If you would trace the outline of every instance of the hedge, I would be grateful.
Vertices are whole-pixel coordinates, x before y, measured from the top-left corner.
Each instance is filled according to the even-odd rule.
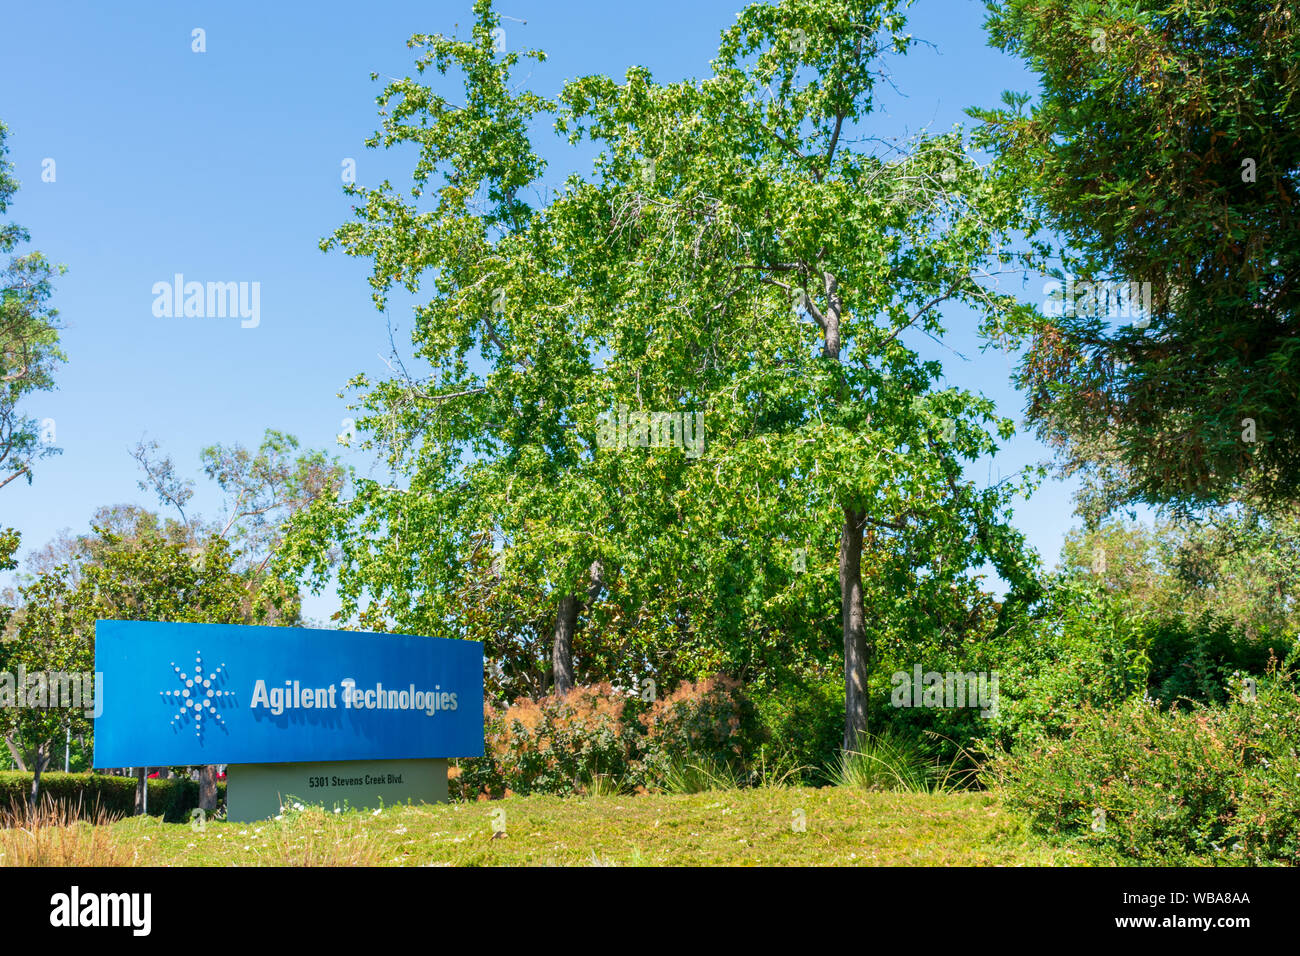
[[[40,792],[42,803],[47,797],[58,803],[75,806],[79,803],[85,813],[93,813],[96,806],[113,815],[128,816],[134,814],[136,778],[92,773],[45,772],[41,775]],[[190,811],[199,805],[199,782],[186,778],[148,779],[148,814],[162,817],[169,822],[181,822],[189,819]],[[32,774],[27,771],[0,771],[0,813],[12,808],[22,809],[31,791]],[[218,806],[225,803],[226,783],[218,780]]]

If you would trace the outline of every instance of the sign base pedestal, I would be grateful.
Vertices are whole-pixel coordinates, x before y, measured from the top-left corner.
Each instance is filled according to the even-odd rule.
[[[308,806],[323,805],[326,810],[370,809],[397,804],[448,802],[448,763],[446,759],[402,759],[229,765],[227,769],[227,819],[237,822],[249,822],[271,818],[280,813],[282,807],[297,802]]]

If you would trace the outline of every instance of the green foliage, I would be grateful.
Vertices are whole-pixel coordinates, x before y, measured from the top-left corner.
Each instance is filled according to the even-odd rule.
[[[1149,617],[1196,619],[1211,618],[1228,623],[1251,643],[1286,642],[1300,634],[1300,609],[1292,597],[1300,587],[1300,516],[1294,507],[1265,510],[1248,504],[1209,509],[1197,515],[1177,514],[1155,520],[1152,524],[1116,519],[1067,534],[1062,551],[1062,566],[1069,571],[1087,575],[1130,604],[1134,613]]]
[[[41,776],[42,802],[52,801],[92,819],[97,811],[120,816],[131,816],[134,812],[137,782],[135,778],[92,773],[47,772]],[[148,814],[172,822],[188,822],[191,811],[199,806],[199,783],[188,778],[148,779]],[[32,773],[20,771],[0,771],[0,813],[7,810],[20,811],[26,809],[32,781]],[[224,781],[218,781],[218,806],[225,804],[226,785]]]
[[[1031,193],[1045,221],[1071,245],[1062,265],[1083,280],[1151,281],[1154,313],[1147,328],[1080,312],[998,327],[1012,345],[1030,339],[1019,374],[1029,397],[1028,413],[1044,438],[1066,450],[1067,466],[1099,473],[1103,500],[1221,502],[1245,485],[1266,500],[1293,502],[1300,487],[1300,418],[1294,414],[1300,339],[1296,334],[1300,268],[1300,190],[1295,161],[1300,144],[1300,22],[1290,0],[1133,0],[1104,4],[1089,0],[996,0],[988,22],[993,45],[1024,59],[1038,77],[1039,97],[1006,94],[1004,109],[975,111],[1006,172],[1005,190]],[[1245,419],[1252,419],[1257,434],[1247,439]]]
[[[999,650],[1014,644],[1033,628],[1026,626],[1043,614],[1050,601],[1017,602],[1011,594],[1001,603],[983,591],[983,582],[976,576],[967,581],[955,582],[945,591],[925,592],[911,609],[912,621],[901,607],[892,625],[881,629],[870,677],[871,703],[870,727],[875,731],[923,741],[936,760],[965,767],[970,759],[962,752],[989,730],[989,721],[981,715],[981,706],[942,707],[930,706],[895,706],[896,675],[900,673],[910,686],[917,665],[925,672],[984,675],[988,692],[993,693],[992,675],[1000,672],[1004,659]]]
[[[139,486],[156,494],[161,504],[178,512],[180,524],[169,518],[165,526],[170,536],[184,538],[193,550],[215,537],[226,541],[233,556],[232,568],[245,580],[247,594],[242,613],[251,623],[293,625],[299,623],[300,601],[297,582],[280,574],[280,565],[271,563],[291,519],[318,501],[335,499],[347,486],[352,473],[335,458],[316,450],[299,451],[299,442],[294,436],[268,428],[259,447],[252,451],[239,444],[210,446],[200,452],[206,475],[215,482],[224,496],[224,516],[218,521],[206,521],[197,515],[187,516],[185,509],[193,494],[193,480],[181,476],[169,455],[161,454],[157,442],[139,442],[132,453],[144,473]],[[333,557],[327,554],[320,557],[327,568]]]
[[[20,541],[20,534],[15,529],[0,529],[0,571],[13,570],[17,565],[15,557]]]
[[[1133,697],[1146,697],[1165,709],[1180,701],[1221,704],[1227,698],[1229,678],[1235,671],[1261,678],[1271,653],[1286,653],[1294,645],[1294,637],[1250,633],[1238,623],[1205,610],[1194,617],[1160,581],[1139,574],[1132,592],[1116,588],[1117,569],[1109,557],[1106,574],[1071,571],[1058,576],[1049,587],[1050,598],[1037,611],[983,649],[990,668],[999,672],[999,703],[997,716],[972,728],[979,749],[991,751],[1017,743],[1064,737],[1081,713],[1118,707]]]
[[[1259,638],[1252,640],[1244,636],[1228,621],[1207,616],[1194,621],[1179,619],[1152,620],[1145,624],[1142,637],[1150,664],[1147,686],[1151,697],[1165,704],[1183,700],[1205,703],[1225,703],[1229,693],[1229,679],[1234,672],[1261,676],[1266,670],[1273,648]]]
[[[0,528],[0,572],[14,570],[17,566],[16,554],[21,540],[19,532],[11,528]],[[2,634],[7,625],[10,616],[13,610],[8,601],[0,597],[0,634]]]
[[[346,486],[350,473],[337,459],[317,450],[299,451],[300,444],[296,436],[268,428],[257,450],[250,450],[237,443],[230,446],[218,444],[205,448],[201,453],[206,475],[216,483],[227,498],[226,515],[218,532],[240,548],[246,560],[264,563],[280,542],[288,519],[317,500],[337,496]]]
[[[799,772],[805,781],[810,783],[820,769],[830,765],[839,753],[842,740],[844,709],[844,691],[842,674],[833,671],[826,675],[789,675],[779,680],[748,687],[748,693],[754,702],[767,746],[767,758],[803,769]]]
[[[94,673],[93,638],[96,605],[70,584],[66,576],[43,576],[21,590],[22,605],[12,619],[4,641],[0,643],[0,672],[16,674],[21,667],[30,674],[51,671],[76,676],[80,689],[79,707],[60,706],[74,701],[64,699],[62,681],[48,680],[40,673],[40,683],[45,685],[44,697],[28,678],[28,686],[8,688],[14,695],[0,711],[0,732],[22,757],[25,768],[42,771],[51,760],[55,749],[69,731],[78,736],[88,735],[92,730],[91,712],[96,691],[92,675],[88,687],[85,677]]]
[[[998,715],[984,723],[985,749],[1016,740],[1063,735],[1076,713],[1085,708],[1108,708],[1144,691],[1150,666],[1138,619],[1124,602],[1111,598],[1089,581],[1064,576],[1049,589],[1052,598],[1037,616],[1026,619],[989,649],[999,676]]]
[[[302,514],[281,554],[286,573],[324,587],[336,551],[343,618],[374,628],[445,632],[482,641],[503,672],[490,689],[505,698],[547,690],[548,645],[559,608],[581,597],[574,654],[579,682],[649,677],[662,686],[722,671],[761,677],[843,661],[837,553],[844,530],[865,536],[861,593],[867,619],[909,639],[947,629],[972,591],[969,571],[990,561],[1011,587],[1007,611],[1034,597],[1035,574],[1007,517],[1016,482],[981,489],[963,480],[962,463],[991,453],[1014,429],[984,397],[940,386],[940,364],[922,361],[906,340],[943,332],[938,308],[950,300],[997,313],[1021,308],[983,279],[1004,257],[997,245],[1019,216],[1018,194],[994,189],[960,131],[886,144],[865,135],[884,61],[911,46],[900,3],[799,0],[747,6],[725,33],[703,78],[658,82],[643,68],[570,80],[553,101],[531,92],[520,65],[540,52],[499,54],[490,40],[500,16],[481,0],[469,38],[415,35],[417,74],[432,68],[464,86],[459,106],[417,76],[388,83],[379,96],[382,125],[370,145],[416,148],[410,197],[390,183],[349,188],[357,215],[321,244],[370,261],[377,306],[397,285],[422,295],[413,319],[411,365],[398,355],[390,379],[355,378],[360,430],[393,470],[392,483],[359,481],[353,498],[328,500]],[[634,414],[699,414],[704,424],[704,454],[602,443],[622,406]],[[543,168],[530,137],[545,116],[576,151],[590,140],[597,158],[538,207],[527,204]]]
[[[33,463],[47,456],[60,453],[50,434],[45,434],[42,423],[22,412],[19,406],[29,395],[54,389],[54,370],[66,358],[60,348],[58,312],[48,306],[55,278],[66,270],[49,262],[39,251],[11,257],[0,272],[0,488],[21,476],[31,483]],[[5,212],[19,186],[7,158],[7,128],[0,122],[0,214]],[[0,223],[0,253],[8,254],[30,237],[26,230],[14,223]],[[8,558],[0,547],[0,565]]]
[[[1025,744],[989,764],[989,778],[1002,790],[1009,805],[1025,812],[1039,830],[1100,847],[1124,860],[1160,864],[1209,862],[1253,865],[1300,862],[1300,700],[1292,677],[1274,672],[1251,696],[1238,681],[1232,701],[1225,707],[1162,710],[1151,703],[1135,699],[1113,710],[1086,710],[1071,724],[1071,736]]]

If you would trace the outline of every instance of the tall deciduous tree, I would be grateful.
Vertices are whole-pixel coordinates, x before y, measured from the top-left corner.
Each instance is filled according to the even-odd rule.
[[[684,651],[698,662],[758,658],[779,616],[768,585],[825,598],[771,567],[808,548],[815,568],[838,548],[839,629],[845,660],[846,748],[866,731],[870,630],[911,611],[920,590],[943,590],[991,558],[1023,600],[1033,585],[1003,518],[1010,486],[978,490],[962,479],[961,462],[994,450],[989,428],[1008,434],[989,402],[958,390],[934,388],[941,370],[903,344],[909,330],[941,335],[938,308],[950,299],[1005,313],[1019,306],[991,286],[996,242],[1017,214],[1017,199],[995,189],[967,156],[957,132],[874,153],[859,148],[884,53],[909,46],[898,4],[802,0],[748,7],[724,36],[712,75],[699,82],[656,83],[646,69],[632,68],[622,84],[601,75],[567,83],[556,105],[509,89],[513,54],[493,55],[496,14],[481,0],[471,40],[413,37],[427,51],[416,68],[459,66],[466,82],[462,107],[409,78],[392,83],[382,97],[385,130],[372,143],[421,145],[410,199],[383,183],[330,242],[373,260],[377,293],[431,278],[436,293],[416,310],[414,349],[434,367],[427,380],[401,374],[367,389],[368,429],[377,434],[395,416],[409,449],[409,490],[364,488],[357,498],[307,515],[295,561],[305,567],[329,540],[344,547],[344,592],[358,611],[368,591],[373,609],[440,625],[440,611],[465,620],[455,582],[489,539],[505,539],[503,571],[555,608],[551,653],[557,688],[571,680],[566,647],[576,640],[578,616],[603,584],[611,631],[650,636],[617,651],[632,668]],[[517,198],[542,172],[524,122],[546,109],[573,144],[586,135],[602,147],[591,177],[573,176],[537,210]],[[815,640],[825,610],[819,603],[793,632]],[[436,170],[437,201],[423,211],[419,199]]]
[[[409,197],[385,183],[367,190],[349,187],[362,200],[355,220],[322,244],[372,259],[377,306],[400,284],[413,292],[432,283],[432,295],[417,310],[412,344],[429,373],[413,376],[399,357],[392,377],[373,384],[366,375],[354,379],[365,415],[358,424],[409,487],[359,480],[356,497],[302,523],[301,540],[335,540],[344,557],[340,583],[347,607],[375,625],[451,627],[488,641],[490,655],[512,659],[511,639],[473,630],[491,624],[459,599],[485,546],[496,550],[493,587],[538,597],[549,609],[551,687],[563,693],[574,681],[573,647],[581,616],[602,591],[602,535],[591,530],[611,520],[584,471],[583,443],[574,436],[570,411],[593,386],[594,348],[584,311],[569,282],[553,220],[527,201],[545,166],[530,142],[529,122],[551,105],[510,78],[516,64],[544,54],[498,50],[499,17],[481,0],[469,38],[412,36],[409,45],[420,50],[416,73],[454,74],[464,87],[454,103],[417,77],[391,82],[380,97],[383,127],[367,145],[420,147]]]
[[[595,234],[571,270],[599,294],[618,367],[628,385],[660,384],[659,401],[676,408],[684,392],[706,410],[713,450],[688,483],[703,522],[786,527],[796,540],[834,514],[838,529],[838,569],[846,702],[844,747],[853,748],[867,729],[867,681],[875,631],[912,610],[918,591],[943,587],[988,559],[996,563],[1020,600],[1032,594],[1033,579],[1019,559],[1019,539],[1002,521],[1008,488],[977,490],[962,479],[960,462],[994,450],[987,424],[1006,435],[1011,423],[993,419],[991,403],[955,389],[933,390],[940,371],[902,343],[908,329],[940,335],[940,305],[956,300],[999,315],[1022,309],[992,285],[1000,241],[1018,217],[1017,198],[1000,191],[968,157],[958,132],[876,149],[861,146],[876,86],[888,77],[884,57],[910,46],[899,4],[791,0],[747,7],[724,34],[711,77],[658,85],[643,68],[630,69],[624,83],[593,76],[566,85],[560,127],[601,144],[596,183],[579,195]],[[693,527],[694,543],[708,552],[709,535]]]

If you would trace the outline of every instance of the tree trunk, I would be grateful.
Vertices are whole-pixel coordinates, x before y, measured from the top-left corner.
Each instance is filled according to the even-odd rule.
[[[40,781],[41,775],[48,761],[47,755],[45,751],[45,745],[37,745],[32,764],[33,770],[33,777],[28,802],[30,807],[34,810],[38,807]]]
[[[146,795],[148,767],[138,767],[135,772],[136,780],[136,789],[134,811],[134,815],[141,815],[145,813],[146,805]]]
[[[867,699],[868,651],[865,630],[861,566],[864,515],[860,511],[844,508],[845,521],[842,533],[839,569],[842,606],[842,625],[845,661],[845,725],[843,741],[844,751],[857,750],[868,729]]]
[[[867,695],[869,652],[865,631],[861,561],[865,512],[844,506],[844,526],[842,531],[839,568],[845,665],[845,725],[842,748],[847,751],[859,750],[868,729]],[[836,277],[824,271],[821,276],[824,288],[826,306],[824,311],[811,304],[808,309],[821,327],[824,336],[823,357],[840,364],[842,303]],[[849,400],[848,394],[841,389],[841,401]]]
[[[579,614],[583,606],[581,598],[576,595],[567,595],[561,598],[557,613],[552,652],[552,693],[559,695],[567,694],[575,685],[572,646]],[[603,587],[603,565],[598,558],[589,567],[589,583],[587,591],[587,604],[594,602]]]
[[[16,745],[11,736],[5,735],[4,740],[8,748],[15,763],[16,768],[20,771],[26,771],[27,767],[21,749]]]
[[[206,814],[215,813],[217,800],[217,769],[215,765],[208,765],[200,768],[199,787],[199,808]]]
[[[861,569],[861,558],[865,512],[843,506],[845,520],[841,540],[839,572],[841,589],[842,623],[845,663],[845,727],[843,741],[843,750],[857,750],[868,729],[867,708],[868,649],[866,640]],[[832,275],[824,271],[821,275],[825,294],[825,310],[820,309],[808,299],[808,309],[820,326],[824,335],[823,356],[833,362],[840,364],[842,300],[838,292],[838,280]],[[842,389],[840,399],[846,402],[850,397]]]
[[[566,595],[560,600],[555,627],[552,654],[553,682],[552,692],[556,695],[566,695],[574,687],[574,676],[572,654],[572,642],[577,620],[580,602],[576,595]]]

